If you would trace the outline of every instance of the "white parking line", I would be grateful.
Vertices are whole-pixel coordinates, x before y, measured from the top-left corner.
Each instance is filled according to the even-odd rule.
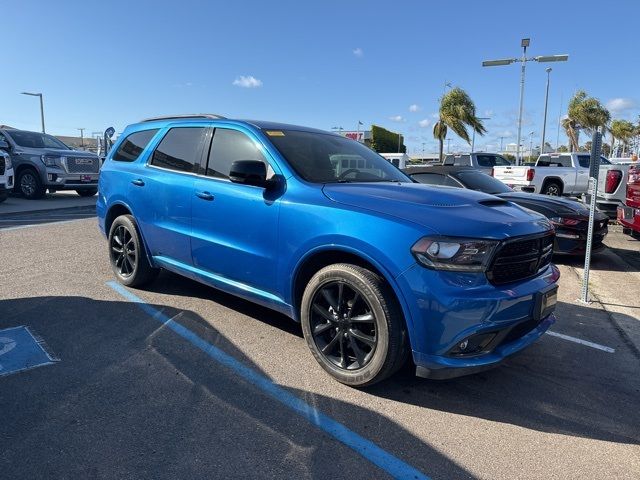
[[[558,338],[576,343],[607,352],[610,353],[615,353],[615,349],[602,345],[563,334],[551,331],[546,331],[547,334]]]

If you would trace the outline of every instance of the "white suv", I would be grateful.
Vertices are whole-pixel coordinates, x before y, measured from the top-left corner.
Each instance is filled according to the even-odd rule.
[[[1,150],[0,151],[0,203],[6,200],[10,192],[13,188],[14,180],[14,173],[11,160],[8,154]]]

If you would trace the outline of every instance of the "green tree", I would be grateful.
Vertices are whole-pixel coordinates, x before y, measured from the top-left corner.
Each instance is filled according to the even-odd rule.
[[[589,97],[585,91],[579,90],[574,95],[569,102],[567,116],[562,122],[563,127],[571,143],[572,151],[578,151],[579,147],[579,134],[580,130],[584,130],[589,134],[599,127],[606,127],[610,120],[610,112],[603,106],[599,100],[593,97]]]
[[[482,122],[476,115],[476,109],[474,103],[466,92],[459,87],[455,87],[445,94],[440,101],[439,116],[439,120],[434,124],[433,131],[434,138],[439,141],[439,156],[441,163],[443,160],[443,148],[445,139],[449,129],[450,129],[469,144],[471,143],[467,126],[480,135],[484,135],[486,130]]]
[[[389,153],[398,152],[398,145],[400,145],[400,153],[406,153],[406,147],[404,144],[404,137],[400,134],[392,132],[382,127],[376,125],[372,125],[371,132],[371,143],[370,145],[372,149],[379,153]]]

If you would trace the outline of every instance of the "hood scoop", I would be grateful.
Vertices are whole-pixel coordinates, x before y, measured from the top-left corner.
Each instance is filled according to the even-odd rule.
[[[489,207],[499,207],[506,206],[510,203],[504,200],[494,199],[487,199],[485,200],[481,200],[477,202],[480,204]]]

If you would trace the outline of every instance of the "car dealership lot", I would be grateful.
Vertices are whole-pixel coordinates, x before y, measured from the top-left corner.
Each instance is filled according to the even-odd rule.
[[[0,330],[24,324],[45,342],[47,350],[60,361],[1,378],[0,468],[12,478],[63,477],[152,478],[189,477],[315,478],[324,477],[382,478],[393,475],[414,478],[419,473],[432,478],[634,478],[640,476],[639,356],[605,310],[576,303],[580,286],[573,261],[562,261],[559,301],[553,332],[593,343],[603,349],[548,335],[500,368],[476,375],[442,382],[414,378],[409,368],[387,381],[360,392],[332,381],[312,358],[296,324],[281,315],[166,272],[146,291],[115,288],[103,238],[99,235],[94,217],[42,225],[42,214],[24,215],[0,233],[3,258],[0,270]]]

